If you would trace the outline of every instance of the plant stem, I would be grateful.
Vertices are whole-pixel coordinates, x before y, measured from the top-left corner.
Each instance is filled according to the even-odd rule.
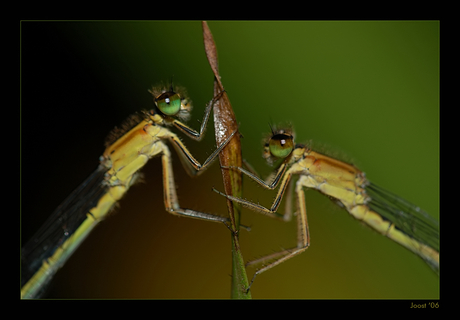
[[[251,299],[251,293],[245,291],[249,286],[244,263],[239,244],[239,225],[241,206],[227,200],[228,210],[231,222],[230,228],[232,232],[232,284],[231,295],[232,299]],[[216,140],[216,144],[220,145],[229,135],[238,130],[238,125],[227,94],[228,93],[224,93],[219,101],[214,104],[214,120]],[[217,50],[210,30],[206,22],[202,22],[204,43],[206,54],[215,77],[214,86],[214,97],[224,90],[218,70]],[[224,149],[219,153],[220,166],[242,166],[242,157],[240,137],[237,132]],[[242,185],[241,172],[234,170],[222,169],[224,189],[226,194],[241,197],[242,193]]]

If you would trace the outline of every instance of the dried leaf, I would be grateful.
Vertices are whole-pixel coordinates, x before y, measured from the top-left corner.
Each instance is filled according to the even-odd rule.
[[[231,201],[227,200],[228,210],[231,222],[231,227],[233,236],[232,247],[233,268],[232,287],[232,298],[247,299],[252,297],[245,289],[249,287],[243,259],[240,249],[238,240],[241,206],[235,204]],[[238,124],[227,94],[228,93],[224,93],[221,98],[214,106],[214,120],[216,139],[216,144],[219,145],[229,136],[234,132],[238,130]],[[215,96],[224,90],[218,70],[217,49],[211,32],[206,22],[202,22],[205,51],[210,65],[215,76],[214,91]],[[221,166],[242,166],[242,155],[241,150],[240,135],[237,133],[220,153],[219,158]],[[242,185],[241,172],[234,170],[222,169],[224,188],[226,194],[241,197],[242,191]]]

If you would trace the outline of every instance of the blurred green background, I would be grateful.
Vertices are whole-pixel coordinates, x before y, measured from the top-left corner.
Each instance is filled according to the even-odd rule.
[[[414,203],[439,219],[439,21],[425,21],[329,22],[209,21],[218,48],[221,75],[243,133],[243,155],[264,177],[273,170],[261,158],[261,142],[271,123],[291,123],[295,129],[297,142],[309,142],[360,167],[372,181]],[[68,194],[96,168],[106,134],[133,112],[151,108],[153,101],[147,90],[153,85],[171,79],[187,88],[194,105],[193,118],[188,123],[198,130],[205,105],[213,96],[213,77],[204,53],[200,21],[106,22],[26,22],[21,22],[21,240],[26,241]],[[170,215],[164,211],[160,158],[155,158],[145,167],[145,182],[134,186],[121,202],[118,210],[99,226],[56,276],[49,292],[49,298],[230,298],[231,250],[230,234],[224,226]],[[303,254],[259,276],[252,287],[252,298],[339,299],[439,299],[439,278],[415,255],[358,223],[323,195],[307,190],[306,195],[312,246]],[[252,232],[241,231],[240,238],[244,259],[248,260],[296,244],[295,222],[283,223],[244,209],[241,223],[252,226]],[[222,190],[220,171],[216,164],[198,179],[188,178],[174,154],[174,168],[181,205],[186,208],[227,215],[225,200],[210,190],[213,185]],[[194,155],[202,162],[214,150],[213,125],[211,121],[205,140],[200,143],[182,138]],[[244,197],[269,206],[275,195],[245,178]],[[248,269],[248,276],[252,277],[254,269]]]

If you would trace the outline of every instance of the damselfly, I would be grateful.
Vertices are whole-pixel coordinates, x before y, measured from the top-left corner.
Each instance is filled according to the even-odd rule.
[[[216,96],[207,106],[199,133],[181,122],[187,120],[192,108],[191,103],[181,88],[168,87],[152,88],[155,108],[132,116],[119,128],[115,128],[107,138],[106,149],[100,159],[100,164],[94,173],[87,178],[57,209],[33,237],[23,248],[21,254],[21,297],[26,298],[38,298],[57,270],[62,266],[99,222],[104,219],[116,203],[139,178],[139,171],[153,156],[161,156],[163,169],[164,204],[167,212],[177,215],[212,221],[225,223],[227,218],[188,209],[181,208],[177,197],[170,152],[166,142],[170,142],[176,150],[184,167],[189,175],[194,176],[201,174],[211,163],[231,138],[233,134],[206,159],[203,164],[199,163],[175,134],[166,127],[172,125],[193,139],[199,141],[203,136],[212,107],[220,95]]]
[[[279,190],[271,207],[267,208],[259,204],[225,194],[214,189],[218,193],[250,209],[268,216],[289,221],[292,215],[291,200],[295,178],[298,178],[295,184],[295,189],[297,208],[295,214],[297,218],[297,247],[280,251],[249,262],[247,266],[272,261],[255,272],[248,289],[250,288],[256,276],[293,257],[305,251],[310,246],[310,236],[307,218],[307,205],[305,199],[304,188],[315,189],[329,197],[339,205],[347,210],[353,217],[418,255],[437,273],[439,272],[439,223],[418,207],[375,185],[367,180],[364,173],[352,165],[317,152],[306,145],[294,143],[294,137],[291,130],[272,130],[272,135],[264,146],[264,158],[271,163],[278,159],[283,159],[276,172],[266,180],[261,179],[253,171],[238,167],[225,167],[229,169],[238,170],[265,188],[272,190],[279,186]],[[285,193],[287,194],[286,209],[284,214],[277,213],[278,209]]]

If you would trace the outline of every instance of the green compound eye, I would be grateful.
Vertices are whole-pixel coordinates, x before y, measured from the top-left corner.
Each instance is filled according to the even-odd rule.
[[[166,115],[171,116],[176,114],[180,111],[181,105],[181,100],[180,95],[174,92],[170,91],[168,92],[163,93],[155,99],[157,106],[162,113]]]
[[[280,133],[282,134],[276,134],[272,136],[269,142],[269,149],[271,154],[276,157],[281,158],[285,158],[290,155],[294,147],[293,138],[291,135]]]

